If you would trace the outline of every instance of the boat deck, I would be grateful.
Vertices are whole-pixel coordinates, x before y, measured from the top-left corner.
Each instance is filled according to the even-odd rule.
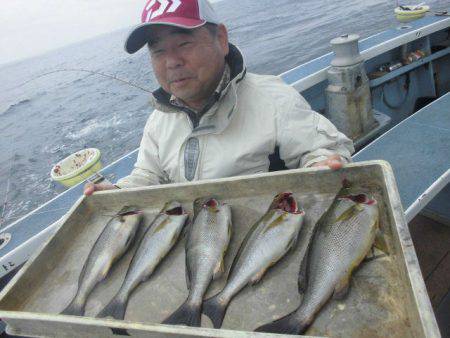
[[[386,160],[391,164],[396,178],[399,191],[405,211],[439,178],[450,168],[450,93],[447,93],[400,123],[353,156],[354,161],[360,161],[380,159]],[[431,205],[434,213],[439,215],[443,219],[450,219],[450,204],[447,191],[448,187],[435,197]]]

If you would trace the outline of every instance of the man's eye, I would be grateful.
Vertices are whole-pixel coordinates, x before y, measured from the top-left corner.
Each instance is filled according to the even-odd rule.
[[[190,41],[186,41],[181,43],[180,42],[179,47],[183,47],[191,45],[193,43]]]
[[[160,55],[165,51],[162,49],[155,49],[157,50],[153,50],[151,51],[152,55]]]

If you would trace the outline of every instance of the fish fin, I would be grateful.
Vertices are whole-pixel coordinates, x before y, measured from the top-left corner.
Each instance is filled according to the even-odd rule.
[[[309,239],[303,258],[300,265],[300,269],[298,279],[298,290],[300,294],[303,294],[306,290],[308,283],[307,273],[308,271],[307,267],[308,265],[308,260],[310,255],[312,244],[314,240],[315,235],[318,230],[319,226],[316,224]]]
[[[190,290],[191,285],[190,280],[191,280],[189,266],[187,258],[186,259],[185,269],[185,273],[187,289]]]
[[[308,281],[307,280],[307,265],[308,251],[307,251],[304,256],[301,263],[298,278],[298,290],[300,294],[303,294],[306,290]]]
[[[282,214],[281,214],[274,220],[265,227],[261,232],[263,234],[267,232],[273,228],[275,228],[280,225],[283,224],[283,220],[284,220],[287,214],[288,213],[284,213]]]
[[[285,254],[289,252],[289,251],[294,249],[296,241],[297,241],[297,236],[295,236],[291,238],[289,242],[286,246],[285,250]]]
[[[122,320],[124,319],[127,305],[127,298],[124,299],[116,295],[97,315],[96,317],[100,318],[111,317]]]
[[[225,314],[228,306],[228,302],[220,302],[218,295],[208,299],[203,302],[202,311],[205,315],[209,317],[213,324],[214,328],[221,328]]]
[[[185,258],[185,276],[187,289],[190,290],[191,284],[191,272],[189,268],[190,266],[189,260],[189,256],[187,250],[187,243],[189,243],[189,239],[193,225],[193,223],[192,221],[189,225],[189,229],[187,233],[186,240],[185,238],[186,243]]]
[[[345,298],[345,297],[348,293],[350,281],[350,279],[349,275],[346,275],[342,277],[335,287],[333,295],[333,299],[337,300],[341,300]]]
[[[131,233],[130,233],[127,239],[125,244],[125,248],[129,248],[134,241],[135,237],[135,232]]]
[[[265,267],[257,273],[250,279],[249,284],[252,285],[253,285],[259,282],[264,275],[268,268],[269,267]],[[274,263],[270,264],[273,265]]]
[[[217,264],[213,272],[213,276],[212,279],[215,280],[221,276],[223,274],[225,270],[224,258],[222,255],[222,257]]]
[[[201,323],[201,304],[199,305],[192,304],[187,302],[187,301],[181,305],[178,309],[162,322],[162,324],[180,325],[184,325],[196,327],[200,327]]]
[[[61,314],[68,315],[83,316],[84,314],[85,308],[84,310],[85,304],[86,303],[79,302],[77,298],[75,297],[71,302],[61,313]]]
[[[185,224],[185,225],[182,229],[180,235],[181,238],[186,238],[187,236],[187,234],[190,228],[190,223],[191,225],[190,219],[188,218]]]
[[[152,228],[153,234],[154,234],[158,232],[163,230],[170,222],[170,219],[167,217],[161,222],[160,223],[155,225],[154,228],[153,230]]]
[[[267,215],[267,214],[262,216],[259,220],[252,225],[242,241],[239,246],[239,248],[235,256],[231,265],[230,271],[230,275],[232,274],[237,265],[237,263],[245,250],[247,246],[247,244],[253,236],[253,235],[257,233],[258,227],[258,226]]]
[[[267,324],[261,326],[255,329],[256,332],[278,333],[287,334],[293,334],[298,335],[304,333],[308,327],[310,323],[303,323],[302,321],[298,320],[296,315],[296,311],[295,311],[277,320]]]
[[[363,210],[359,204],[354,204],[346,210],[338,217],[336,218],[335,222],[341,222],[349,220],[352,217]]]
[[[387,255],[390,255],[387,242],[381,230],[378,230],[375,236],[374,245],[375,247],[383,252]]]
[[[179,237],[179,232],[176,232],[173,236],[170,243],[170,248],[171,248],[176,244]]]
[[[187,240],[191,231],[191,229],[193,225],[193,215],[190,213],[189,213],[181,232],[181,236]]]
[[[253,285],[259,282],[269,268],[276,264],[280,259],[284,257],[287,252],[294,247],[297,240],[298,235],[293,237],[292,237],[285,249],[285,252],[278,257],[273,260],[268,266],[263,268],[250,279],[249,284]]]

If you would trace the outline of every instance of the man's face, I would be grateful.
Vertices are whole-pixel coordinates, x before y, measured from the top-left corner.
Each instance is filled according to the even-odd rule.
[[[163,89],[188,104],[197,105],[209,97],[215,89],[222,75],[225,57],[228,53],[228,41],[226,28],[219,24],[217,34],[213,34],[204,26],[190,30],[164,25],[155,25],[152,29],[150,37],[150,51],[152,64],[157,80]]]

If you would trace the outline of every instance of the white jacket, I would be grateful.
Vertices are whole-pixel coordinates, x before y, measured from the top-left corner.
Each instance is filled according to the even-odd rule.
[[[280,157],[289,169],[308,166],[323,159],[332,154],[338,154],[347,161],[351,161],[351,153],[354,151],[352,141],[337,130],[331,122],[321,115],[313,111],[303,97],[293,88],[282,81],[279,77],[246,73],[241,53],[237,48],[230,44],[230,53],[227,58],[231,71],[231,80],[216,102],[202,117],[197,127],[182,108],[169,104],[170,95],[161,88],[153,93],[153,104],[156,108],[147,120],[135,166],[130,175],[119,180],[116,184],[121,188],[143,186],[173,182],[181,182],[267,172],[269,168],[269,156],[278,148]]]

